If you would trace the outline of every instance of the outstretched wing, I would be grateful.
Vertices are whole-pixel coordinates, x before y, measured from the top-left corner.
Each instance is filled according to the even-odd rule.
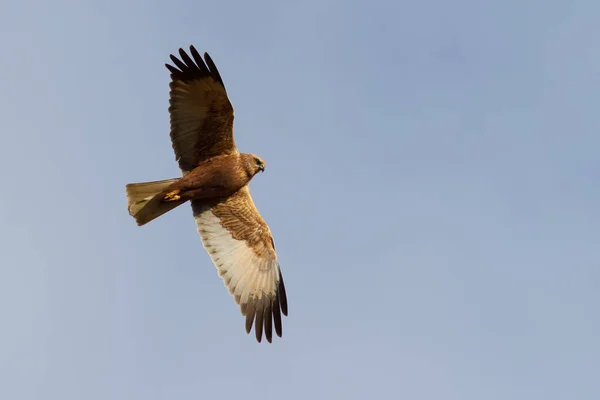
[[[263,329],[268,342],[272,341],[272,328],[274,323],[276,333],[280,338],[282,334],[282,325],[281,314],[287,315],[287,301],[285,289],[270,230],[258,212],[251,198],[248,186],[246,186],[222,202],[212,206],[207,206],[197,201],[192,201],[194,216],[204,247],[209,254],[230,293],[241,308],[241,312],[246,318],[246,330],[249,334],[254,322],[256,339],[261,342]]]
[[[178,49],[181,60],[173,55],[169,55],[175,66],[165,64],[171,73],[170,94],[170,105],[169,109],[171,129],[170,134],[174,151],[180,167],[184,174],[192,170],[202,161],[213,156],[223,154],[229,154],[237,152],[233,136],[233,125],[234,115],[233,108],[229,100],[221,77],[216,67],[208,53],[204,54],[206,64],[194,47],[190,45],[190,50],[193,60],[182,48]]]

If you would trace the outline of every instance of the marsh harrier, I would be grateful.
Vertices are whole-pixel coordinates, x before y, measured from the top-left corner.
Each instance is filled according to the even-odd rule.
[[[248,334],[254,325],[256,339],[260,343],[263,333],[269,343],[272,339],[273,324],[278,337],[282,335],[282,314],[287,316],[287,298],[271,232],[255,206],[251,197],[248,184],[255,175],[265,170],[265,163],[259,156],[238,152],[233,135],[234,112],[221,77],[212,59],[206,52],[203,59],[194,47],[190,46],[191,57],[183,49],[179,49],[180,58],[170,55],[173,65],[165,64],[171,74],[170,91],[170,135],[175,155],[182,173],[181,178],[150,182],[127,184],[128,211],[141,226],[184,203],[190,201],[198,232],[207,251],[230,293],[246,318],[245,327]]]

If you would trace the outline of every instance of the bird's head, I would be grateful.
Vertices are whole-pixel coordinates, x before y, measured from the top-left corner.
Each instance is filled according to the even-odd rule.
[[[250,167],[254,174],[256,174],[259,172],[264,172],[264,171],[266,167],[266,163],[259,157],[253,154],[247,154],[247,159],[250,165]]]
[[[256,165],[257,168],[263,173],[266,167],[266,163],[259,157],[254,155],[254,159],[253,160]]]

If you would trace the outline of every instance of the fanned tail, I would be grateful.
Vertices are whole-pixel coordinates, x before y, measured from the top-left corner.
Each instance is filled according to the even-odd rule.
[[[184,203],[186,200],[164,202],[162,192],[172,184],[181,178],[175,178],[160,181],[137,183],[133,183],[126,185],[126,190],[129,214],[134,217],[138,225],[141,226],[155,219],[165,213]]]

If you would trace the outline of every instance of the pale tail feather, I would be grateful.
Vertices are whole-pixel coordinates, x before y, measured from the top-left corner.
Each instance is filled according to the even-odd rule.
[[[163,214],[184,203],[186,201],[181,201],[163,202],[161,193],[169,186],[181,178],[175,178],[160,181],[137,183],[133,183],[126,185],[126,190],[129,214],[135,218],[138,225],[143,225],[155,219]]]

